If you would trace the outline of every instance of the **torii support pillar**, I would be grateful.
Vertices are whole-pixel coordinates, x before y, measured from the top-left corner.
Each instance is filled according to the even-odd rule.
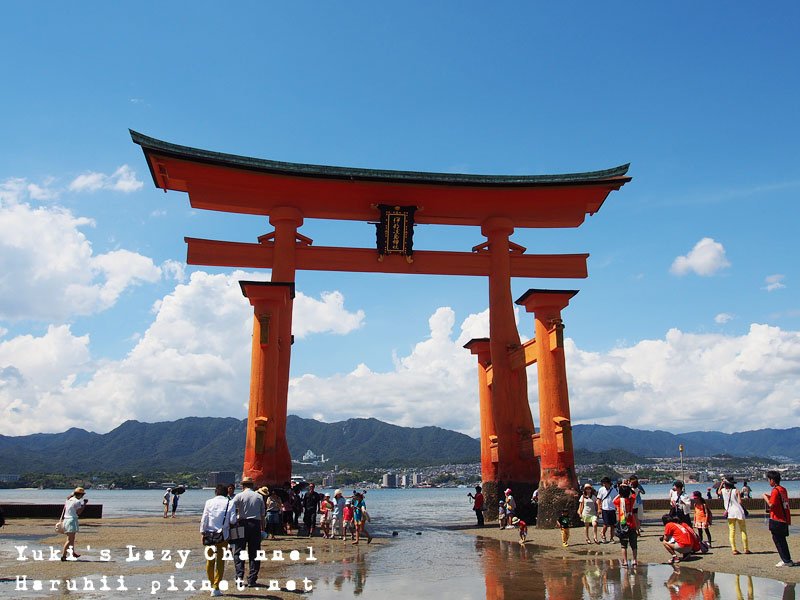
[[[491,404],[496,440],[491,446],[497,450],[497,474],[491,485],[511,488],[520,514],[528,515],[531,497],[539,482],[539,470],[533,451],[532,436],[535,430],[528,400],[525,364],[512,364],[511,354],[519,349],[521,345],[515,319],[510,280],[510,266],[512,253],[517,254],[524,250],[509,240],[514,230],[513,220],[503,217],[491,217],[482,222],[481,231],[488,241],[475,249],[488,252],[490,259],[489,288],[489,322],[490,328],[489,345],[492,369]]]
[[[294,283],[240,281],[240,287],[254,308],[252,347],[250,395],[243,475],[254,479],[257,486],[280,486],[291,479],[291,460],[285,433],[286,405],[280,374],[281,361],[291,352],[291,334],[287,335],[281,325],[292,318],[286,313],[291,311],[294,288]]]
[[[527,312],[533,312],[535,321],[535,341],[540,413],[540,432],[534,436],[534,452],[540,459],[539,509],[537,526],[541,528],[553,528],[562,509],[566,508],[571,516],[577,515],[578,495],[578,482],[575,470],[567,380],[563,344],[563,324],[561,312],[577,292],[573,290],[552,290],[530,289],[515,302],[524,306]]]
[[[491,521],[498,517],[498,502],[502,495],[497,488],[498,457],[497,444],[497,437],[494,424],[491,393],[487,378],[487,369],[491,363],[490,347],[488,338],[476,338],[469,341],[464,347],[478,358],[478,375],[480,418],[481,470],[486,511],[486,518]]]

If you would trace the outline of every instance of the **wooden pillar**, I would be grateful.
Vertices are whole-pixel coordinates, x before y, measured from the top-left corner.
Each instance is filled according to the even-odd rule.
[[[491,390],[487,380],[487,369],[491,363],[489,338],[476,338],[469,341],[464,347],[478,358],[478,379],[480,420],[481,466],[484,499],[486,508],[486,519],[493,520],[497,518],[499,496],[497,488],[497,471],[498,455],[496,443],[497,439],[492,408]]]
[[[497,440],[497,464],[496,483],[502,487],[511,487],[521,514],[525,514],[533,491],[538,485],[538,466],[533,453],[532,438],[534,427],[528,400],[525,364],[513,368],[509,354],[521,347],[518,331],[515,323],[510,281],[510,254],[512,250],[509,237],[513,232],[513,221],[504,217],[491,217],[482,224],[481,233],[487,238],[487,246],[490,257],[489,292],[490,350],[493,378],[491,386],[492,410]]]
[[[285,312],[291,310],[291,300],[294,296],[294,283],[278,283],[241,281],[240,285],[244,296],[248,298],[254,309],[251,368],[250,394],[243,474],[253,478],[258,486],[282,484],[285,470],[279,440],[283,439],[285,445],[285,401],[281,403],[278,373],[281,353],[286,351],[292,340],[282,337],[280,324]],[[291,474],[291,463],[289,458],[289,474]]]
[[[563,343],[563,324],[561,312],[577,292],[573,290],[540,290],[530,289],[516,303],[524,306],[527,312],[534,312],[540,417],[540,433],[534,437],[534,447],[541,464],[541,476],[539,498],[539,527],[554,527],[560,510],[566,507],[572,516],[576,514],[578,498],[578,482],[575,470],[567,379]]]
[[[292,469],[290,455],[286,438],[286,422],[287,418],[291,352],[293,303],[293,293],[284,310],[281,310],[278,325],[280,339],[277,370],[277,390],[275,411],[276,427],[276,449],[275,484],[282,485],[290,482]],[[270,281],[277,283],[295,283],[296,263],[297,229],[303,224],[303,214],[295,207],[279,207],[272,210],[269,218],[270,224],[274,226],[274,261]]]

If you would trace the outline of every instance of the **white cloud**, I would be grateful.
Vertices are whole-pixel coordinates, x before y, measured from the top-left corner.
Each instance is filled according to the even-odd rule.
[[[359,328],[363,325],[365,315],[363,310],[359,310],[354,313],[348,313],[344,308],[344,297],[339,291],[321,293],[321,300],[317,300],[298,293],[294,301],[294,310],[299,314],[303,315],[302,319],[293,320],[293,333],[299,338],[304,338],[310,333],[325,331],[340,334],[345,334]]]
[[[786,277],[782,274],[776,274],[765,277],[765,281],[766,285],[763,289],[769,292],[785,288],[787,286],[782,282]]]
[[[174,291],[156,303],[154,321],[125,358],[118,361],[91,362],[88,351],[88,337],[74,338],[67,327],[53,328],[43,337],[22,336],[0,343],[0,415],[9,417],[0,421],[0,433],[13,435],[42,431],[60,431],[72,426],[105,431],[130,418],[152,422],[189,416],[245,416],[248,397],[253,310],[241,292],[238,281],[263,279],[263,274],[237,271],[227,275],[213,275],[200,271],[192,274],[188,283],[177,285]],[[348,312],[334,293],[317,300],[297,294],[294,321],[308,335],[317,332],[345,333],[359,325],[364,314]],[[109,259],[112,273],[116,273],[117,257]],[[75,406],[80,408],[65,414],[63,406]],[[38,370],[47,370],[46,377],[37,377]]]
[[[55,180],[52,178],[46,178],[41,185],[36,183],[30,182],[24,178],[8,178],[0,183],[0,207],[15,205],[29,200],[42,201],[55,200],[58,196],[58,191],[51,187]]]
[[[38,319],[61,320],[73,315],[87,315],[106,309],[114,304],[125,289],[142,282],[153,282],[161,278],[161,271],[149,258],[126,250],[119,250],[96,255],[81,228],[95,225],[91,219],[74,216],[69,210],[56,206],[35,208],[20,200],[23,196],[7,190],[0,208],[0,319]]]
[[[67,326],[51,327],[42,337],[22,336],[0,341],[0,424],[0,434],[59,431],[74,426],[105,432],[129,417],[150,422],[187,416],[245,416],[249,382],[252,309],[242,295],[237,281],[263,279],[263,273],[210,274],[199,270],[155,305],[153,321],[124,360],[99,362],[90,356],[88,337],[73,335]],[[645,340],[603,352],[586,352],[568,338],[565,347],[573,421],[679,431],[706,429],[737,431],[797,422],[800,408],[800,332],[754,323],[744,335],[691,334],[672,329],[663,339]],[[325,378],[308,372],[290,381],[289,412],[330,421],[371,416],[402,425],[436,425],[478,435],[477,360],[462,346],[471,337],[486,337],[487,312],[467,316],[458,326],[454,310],[443,306],[430,315],[428,335],[385,371],[371,369],[369,359],[354,357],[352,370]],[[313,300],[298,294],[295,306],[295,331],[343,333],[363,324],[363,313],[347,311],[341,294],[333,291]],[[528,368],[530,400],[538,427],[538,411],[535,367]]]
[[[110,175],[98,172],[89,172],[78,176],[70,183],[68,189],[74,192],[94,192],[100,190],[108,190],[126,193],[137,191],[143,187],[143,182],[137,179],[134,171],[125,163]]]
[[[725,324],[729,322],[734,319],[734,315],[727,313],[718,313],[714,318],[714,321],[718,324]]]
[[[183,283],[186,280],[185,265],[184,263],[170,259],[161,264],[161,271],[167,276],[172,277],[175,281]]]
[[[725,250],[722,244],[710,238],[702,238],[686,256],[678,256],[673,262],[670,269],[671,273],[681,276],[693,272],[698,275],[703,276],[709,276],[714,274],[721,270],[730,266],[725,254]]]

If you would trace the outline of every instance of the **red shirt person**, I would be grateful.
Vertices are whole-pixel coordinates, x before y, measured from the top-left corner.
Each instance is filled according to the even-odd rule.
[[[763,497],[769,508],[769,529],[781,560],[776,566],[794,566],[789,549],[787,540],[791,518],[789,506],[788,493],[784,487],[780,485],[781,477],[779,471],[767,471],[767,477],[772,490],[770,494],[765,493]]]
[[[474,496],[469,492],[468,495],[473,501],[473,509],[476,513],[477,525],[482,527],[484,524],[483,510],[484,506],[484,497],[482,493],[482,489],[479,485],[474,488],[476,492]]]

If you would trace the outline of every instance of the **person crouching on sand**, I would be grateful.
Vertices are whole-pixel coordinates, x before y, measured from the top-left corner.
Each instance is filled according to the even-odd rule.
[[[527,538],[527,523],[518,517],[514,517],[510,520],[513,527],[517,527],[519,530],[519,544],[524,545]]]

